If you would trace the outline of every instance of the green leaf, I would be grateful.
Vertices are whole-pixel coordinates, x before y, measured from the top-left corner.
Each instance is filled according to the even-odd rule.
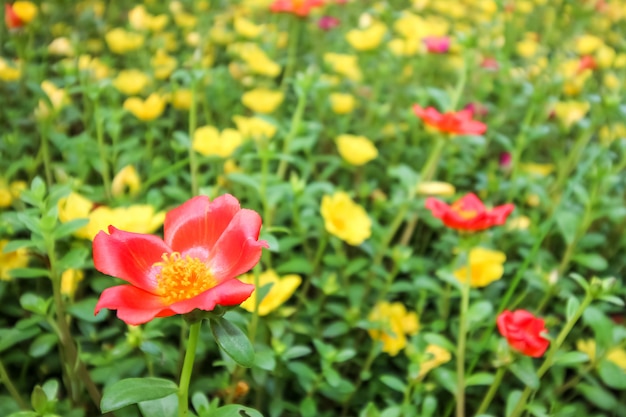
[[[67,312],[71,315],[83,321],[91,323],[96,323],[104,321],[108,315],[108,310],[106,309],[101,310],[97,315],[94,315],[95,306],[98,300],[94,297],[90,298],[87,298],[73,304],[67,308]]]
[[[299,408],[301,417],[318,417],[318,412],[317,407],[315,401],[311,396],[306,396],[301,402]]]
[[[87,257],[91,254],[89,249],[85,247],[78,247],[72,249],[68,252],[59,260],[57,265],[60,270],[75,269],[82,269],[85,265]]]
[[[34,313],[38,315],[45,316],[49,307],[51,300],[45,300],[41,297],[35,294],[31,293],[24,293],[20,298],[20,304],[22,308],[26,310]]]
[[[178,392],[178,387],[174,382],[159,378],[127,378],[119,381],[105,388],[102,399],[100,404],[102,413],[107,413],[124,407],[136,403],[163,398]]]
[[[43,414],[50,410],[48,408],[48,399],[43,389],[38,385],[36,385],[33,390],[31,394],[31,404],[33,408],[38,414]]]
[[[570,297],[567,302],[566,309],[566,319],[569,321],[574,315],[580,306],[580,304],[577,298],[575,297]]]
[[[598,299],[624,308],[624,304],[625,306],[624,300],[616,296],[610,295],[604,295],[598,298]]]
[[[251,408],[238,405],[228,405],[219,408],[212,413],[210,417],[263,417],[261,413]]]
[[[32,411],[19,411],[9,415],[8,417],[40,417],[40,414],[36,412]]]
[[[506,402],[506,414],[505,412],[506,417],[509,417],[512,413],[517,403],[521,397],[522,393],[522,392],[518,390],[513,390],[508,396]]]
[[[9,271],[9,275],[13,278],[29,278],[50,277],[49,271],[47,269],[39,268],[15,268],[10,270]]]
[[[590,359],[586,353],[575,351],[571,351],[573,352],[568,352],[563,354],[556,357],[554,363],[555,366],[573,367],[581,363],[588,362]]]
[[[434,369],[431,373],[438,382],[449,392],[454,395],[456,392],[456,373],[446,368],[441,367]]]
[[[396,377],[392,375],[384,375],[380,377],[380,381],[382,382],[389,387],[399,392],[404,393],[406,389],[406,385],[403,381]]]
[[[36,243],[32,240],[12,240],[6,244],[3,249],[2,253],[10,253],[22,248],[31,248],[36,246]]]
[[[574,212],[570,211],[560,211],[555,218],[557,224],[565,241],[568,245],[572,243],[575,239],[579,224],[580,220],[580,215]]]
[[[626,389],[626,372],[621,368],[613,362],[605,358],[606,359],[601,360],[598,369],[598,373],[600,377],[605,384],[610,387],[618,390],[622,390]]]
[[[485,372],[481,372],[471,375],[466,381],[466,386],[487,385],[491,385],[494,380],[494,375],[490,373]]]
[[[493,315],[493,306],[491,302],[487,301],[480,301],[472,304],[468,310],[467,315],[470,331],[482,325],[486,325],[490,322],[486,319]]]
[[[39,358],[45,356],[56,345],[58,340],[56,335],[53,333],[45,333],[38,336],[31,344],[29,348],[29,355],[35,358]]]
[[[40,329],[36,327],[33,327],[25,329],[14,328],[4,333],[2,333],[2,337],[0,337],[0,353],[7,349],[21,342],[21,341],[29,339],[36,335],[40,333]]]
[[[236,362],[240,365],[246,367],[253,367],[255,359],[255,353],[253,347],[248,338],[238,327],[222,317],[210,319],[210,327],[216,341],[220,348]]]
[[[576,385],[576,389],[581,392],[583,396],[585,396],[587,400],[594,404],[598,407],[604,410],[615,410],[618,404],[616,399],[611,393],[604,389],[598,386],[591,385],[586,383],[580,383]]]
[[[82,219],[77,219],[66,222],[55,228],[52,234],[53,237],[56,241],[72,234],[89,223],[89,218],[80,218]]]
[[[283,263],[276,268],[276,272],[281,275],[284,274],[303,274],[307,275],[312,273],[312,266],[308,259],[304,257],[292,257],[291,259]]]
[[[526,385],[533,389],[539,389],[539,379],[537,376],[531,360],[526,357],[520,357],[518,360],[509,366],[509,370],[522,382]]]
[[[156,400],[144,401],[138,403],[139,408],[143,416],[148,417],[176,417],[178,414],[178,398],[177,394],[173,394]]]
[[[608,263],[605,258],[598,254],[594,253],[587,253],[585,254],[580,254],[576,255],[572,258],[574,262],[579,264],[594,271],[603,271],[608,267]]]

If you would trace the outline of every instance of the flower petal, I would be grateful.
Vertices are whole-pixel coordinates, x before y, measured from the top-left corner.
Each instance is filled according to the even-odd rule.
[[[207,311],[211,311],[218,305],[229,306],[238,305],[245,301],[251,294],[254,290],[254,285],[244,283],[236,279],[231,279],[225,281],[218,285],[190,299],[177,302],[168,307],[177,314],[185,314],[197,309]]]
[[[133,286],[129,285],[122,285],[105,289],[102,293],[95,307],[95,315],[103,308],[117,310],[117,317],[128,324],[133,325],[137,325],[148,322],[156,317],[166,317],[176,314],[165,305],[160,297]]]
[[[165,242],[176,251],[182,253],[189,249],[202,247],[211,250],[237,213],[241,210],[238,200],[231,195],[226,194],[215,199],[211,202],[207,196],[197,196],[178,207],[168,212],[165,221]]]
[[[236,277],[248,271],[257,264],[261,256],[262,247],[268,248],[267,242],[258,240],[261,224],[261,218],[259,214],[252,210],[242,209],[235,215],[230,223],[212,249],[209,255],[209,262],[211,270],[216,278],[221,281]]]
[[[156,288],[156,274],[153,265],[161,260],[163,254],[172,252],[170,248],[159,238],[152,235],[133,233],[119,230],[109,225],[109,235],[101,230],[95,237],[93,243],[93,258],[96,269],[105,274],[120,278],[139,288],[151,292]]]

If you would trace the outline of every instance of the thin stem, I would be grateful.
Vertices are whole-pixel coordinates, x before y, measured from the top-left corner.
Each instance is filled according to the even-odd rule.
[[[498,370],[494,378],[494,380],[480,405],[476,415],[479,415],[485,413],[493,398],[500,387],[501,382],[507,370],[507,366],[501,366]]]
[[[96,135],[100,160],[101,166],[101,172],[105,194],[106,199],[110,200],[112,198],[111,187],[111,179],[109,171],[109,165],[104,142],[104,119],[101,117],[99,109],[99,98],[94,99],[94,115],[96,126]]]
[[[191,184],[191,188],[192,196],[196,196],[199,192],[198,179],[198,166],[197,157],[193,148],[193,138],[197,125],[197,95],[195,77],[191,87],[191,102],[189,114],[189,165]]]
[[[547,356],[542,365],[536,373],[538,379],[540,379],[550,368],[553,364],[555,355],[572,329],[575,324],[589,305],[593,298],[590,292],[588,291],[585,298],[571,318],[570,318],[561,331],[555,341],[551,346]],[[509,417],[519,417],[525,408],[529,397],[534,390],[527,386],[522,393],[515,407]]]
[[[295,69],[297,48],[299,39],[299,35],[301,24],[300,19],[293,17],[290,22],[289,39],[289,45],[287,61],[284,74],[281,81],[280,90],[284,92],[287,86],[287,80],[291,78]]]
[[[28,410],[29,408],[27,404],[24,400],[20,395],[20,394],[14,385],[3,364],[0,360],[0,380],[5,386],[9,392],[11,396],[17,403],[20,409],[24,410]]]
[[[296,109],[292,118],[289,132],[284,141],[283,145],[282,154],[283,154],[278,166],[277,175],[280,180],[283,180],[286,173],[288,161],[284,158],[288,153],[291,142],[297,134],[303,117],[306,104],[308,91],[304,90],[299,94]]]
[[[48,187],[52,187],[53,181],[51,170],[51,160],[49,146],[49,123],[47,119],[40,124],[41,130],[41,150],[43,159],[44,169],[46,180]]]
[[[199,321],[190,325],[189,335],[185,357],[179,383],[178,397],[179,401],[178,412],[178,417],[187,417],[188,415],[189,399],[188,392],[195,356],[201,324],[203,322]]]
[[[467,312],[469,307],[471,276],[471,267],[469,253],[469,249],[466,254],[467,274],[466,281],[462,283],[461,292],[461,305],[459,319],[459,332],[457,346],[457,361],[456,365],[457,371],[456,413],[457,417],[465,417],[465,355],[468,326],[467,325]]]

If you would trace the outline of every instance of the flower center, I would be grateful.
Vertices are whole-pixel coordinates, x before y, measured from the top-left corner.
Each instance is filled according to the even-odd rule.
[[[155,264],[162,267],[157,276],[157,288],[159,293],[167,304],[172,304],[179,301],[189,299],[215,286],[217,281],[211,272],[208,266],[199,259],[188,256],[184,258],[177,252],[169,254],[165,253],[162,256],[163,261]]]
[[[457,201],[451,205],[451,209],[455,212],[461,217],[466,220],[472,219],[478,215],[477,211],[473,210],[464,210],[461,202]]]

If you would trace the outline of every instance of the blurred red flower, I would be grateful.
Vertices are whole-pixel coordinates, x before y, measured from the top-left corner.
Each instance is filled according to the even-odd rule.
[[[550,341],[541,336],[547,332],[543,319],[535,317],[529,312],[525,310],[517,310],[513,312],[506,310],[497,317],[497,326],[502,336],[506,338],[511,347],[525,355],[533,357],[541,357],[545,352],[549,346]]]
[[[279,12],[286,13],[291,13],[301,17],[306,17],[310,12],[313,8],[322,6],[324,4],[324,0],[275,0],[272,4],[270,8],[272,12],[279,13]]]
[[[427,199],[425,205],[427,209],[431,210],[434,217],[441,219],[446,226],[457,230],[466,231],[480,231],[498,225],[504,224],[510,213],[514,210],[515,206],[509,203],[504,205],[498,206],[490,210],[487,209],[479,198],[474,193],[469,193],[451,205],[432,197]]]
[[[127,324],[136,325],[147,322],[155,318],[188,313],[195,309],[210,311],[218,305],[228,306],[237,305],[247,300],[255,286],[239,281],[236,277],[248,271],[258,263],[263,247],[268,248],[266,241],[258,241],[261,224],[260,215],[253,210],[241,209],[238,200],[230,195],[224,195],[211,201],[205,196],[195,197],[167,213],[164,226],[164,239],[151,235],[126,232],[109,225],[109,234],[101,230],[93,241],[94,265],[100,272],[120,278],[131,284],[111,287],[103,291],[95,307],[95,314],[104,308],[117,310],[117,316]]]
[[[5,23],[8,29],[15,29],[24,26],[24,22],[20,19],[13,9],[11,5],[5,2]]]
[[[451,112],[441,113],[433,107],[429,107],[425,109],[416,104],[412,107],[414,112],[427,125],[443,133],[455,135],[464,134],[482,134],[487,130],[487,126],[483,123],[472,119],[472,111],[468,110],[462,110],[455,112]]]

